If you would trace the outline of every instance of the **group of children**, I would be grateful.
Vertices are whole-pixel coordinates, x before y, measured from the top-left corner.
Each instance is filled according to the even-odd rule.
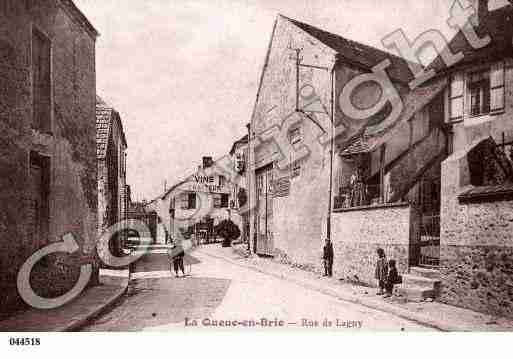
[[[396,264],[395,260],[392,259],[387,262],[384,250],[382,248],[378,248],[377,251],[378,259],[376,264],[375,273],[375,277],[378,282],[378,290],[377,295],[384,295],[384,297],[391,297],[393,292],[394,285],[402,282],[401,278],[397,271]]]

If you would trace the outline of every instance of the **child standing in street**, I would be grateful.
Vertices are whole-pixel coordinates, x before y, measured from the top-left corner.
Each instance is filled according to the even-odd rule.
[[[384,297],[391,297],[393,292],[394,285],[397,284],[401,283],[401,280],[399,275],[398,274],[396,266],[396,261],[391,259],[388,263],[388,273],[385,284],[386,294]]]
[[[378,257],[375,270],[375,278],[378,283],[378,290],[377,295],[383,295],[386,281],[388,274],[388,269],[387,262],[384,250],[378,247],[377,252]]]

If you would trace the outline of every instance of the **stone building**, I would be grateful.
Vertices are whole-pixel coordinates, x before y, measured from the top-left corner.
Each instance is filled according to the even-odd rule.
[[[82,255],[92,257],[97,235],[97,188],[95,144],[95,44],[98,33],[71,0],[42,0],[36,1],[2,0],[0,4],[0,127],[3,133],[0,147],[0,312],[7,313],[23,305],[15,287],[19,268],[29,256],[50,243],[62,240],[63,235],[71,232],[80,243]],[[32,271],[31,284],[40,296],[53,297],[66,293],[76,283],[80,269],[79,263],[62,254],[46,256]]]
[[[97,95],[96,103],[97,154],[98,178],[98,232],[100,236],[109,227],[127,218],[126,175],[127,144],[120,115],[117,111],[107,104]],[[111,242],[113,253],[120,254],[122,245],[122,233],[116,239]]]
[[[400,97],[409,92],[407,83],[412,77],[406,62],[398,57],[286,17],[279,14],[274,25],[251,121],[250,160],[249,176],[250,188],[252,249],[255,253],[273,256],[283,261],[296,263],[311,269],[320,269],[323,238],[330,237],[336,242],[341,240],[332,230],[331,215],[335,190],[334,175],[337,171],[333,157],[350,144],[359,136],[368,123],[385,126],[396,110],[392,105],[369,114],[366,119],[352,117],[339,103],[345,86],[358,76],[386,70],[388,87],[395,89],[389,93],[391,104],[397,102]],[[373,82],[367,82],[356,88],[351,99],[363,107],[369,107],[380,90]],[[341,253],[336,251],[335,256],[341,258]],[[381,64],[381,70],[373,67]]]
[[[462,52],[464,56],[460,62],[448,68],[437,58],[431,66],[450,82],[444,92],[445,101],[445,119],[450,131],[450,155],[442,164],[440,252],[439,277],[441,281],[438,295],[441,301],[455,305],[495,314],[513,317],[513,196],[513,174],[512,170],[513,140],[513,53],[512,49],[513,27],[513,6],[496,8],[494,1],[475,0],[479,16],[479,25],[476,31],[481,39],[490,39],[477,49],[469,44],[461,32],[456,35],[449,45],[453,52]]]
[[[224,219],[231,219],[241,230],[241,218],[238,211],[234,207],[234,199],[232,198],[233,186],[229,178],[228,168],[221,165],[224,161],[228,166],[231,162],[229,155],[225,157],[215,163],[211,157],[203,157],[202,163],[196,171],[171,187],[162,195],[147,204],[146,209],[157,213],[159,224],[164,227],[170,240],[174,240],[181,235],[188,239],[192,238],[199,243],[208,243],[215,240],[214,226]]]

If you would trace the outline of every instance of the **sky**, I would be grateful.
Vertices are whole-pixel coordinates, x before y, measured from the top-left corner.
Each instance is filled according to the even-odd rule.
[[[438,29],[449,38],[455,33],[446,25],[452,0],[193,0],[75,0],[76,5],[80,8],[100,33],[96,46],[97,94],[118,111],[121,115],[128,144],[127,181],[131,186],[134,200],[153,199],[164,191],[164,180],[170,187],[200,164],[202,156],[220,157],[229,151],[234,141],[246,134],[246,125],[250,119],[256,96],[259,78],[274,22],[279,13],[356,41],[383,49],[380,41],[382,37],[400,28],[412,40],[427,29]]]

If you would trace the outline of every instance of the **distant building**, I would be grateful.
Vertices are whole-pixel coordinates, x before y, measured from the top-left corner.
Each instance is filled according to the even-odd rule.
[[[95,98],[95,44],[98,33],[79,9],[69,0],[22,1],[16,0],[1,0],[0,5],[0,126],[2,133],[0,149],[0,314],[8,313],[22,305],[16,286],[18,270],[28,257],[44,246],[62,240],[63,234],[72,233],[78,240],[84,255],[92,258],[95,253],[97,213]],[[52,254],[33,267],[31,283],[37,294],[46,297],[60,296],[72,288],[80,271],[80,264],[65,254]]]
[[[155,244],[157,240],[157,233],[158,217],[156,211],[147,210],[146,206],[147,204],[145,201],[141,202],[133,202],[129,201],[128,209],[126,215],[128,219],[132,219],[136,220],[141,221],[146,224],[150,233],[151,237],[151,244]],[[135,236],[139,237],[139,233],[127,233],[130,237]],[[147,238],[144,239],[147,240]]]
[[[226,172],[221,169],[218,162],[214,163],[212,157],[203,157],[202,163],[195,172],[173,186],[162,195],[148,204],[145,208],[156,212],[159,218],[159,222],[164,226],[170,240],[174,240],[180,235],[196,240],[200,243],[207,243],[215,240],[214,226],[224,219],[230,219],[241,228],[241,220],[237,210],[233,208],[234,203],[232,196],[233,191],[232,184],[228,179]],[[225,161],[229,162],[231,157],[225,157]]]
[[[97,95],[96,100],[97,155],[98,161],[98,231],[100,235],[108,228],[116,223],[126,219],[126,172],[127,144],[120,115],[117,111],[107,104]],[[119,235],[114,242],[111,242],[113,251],[119,254],[121,250],[121,238]]]

